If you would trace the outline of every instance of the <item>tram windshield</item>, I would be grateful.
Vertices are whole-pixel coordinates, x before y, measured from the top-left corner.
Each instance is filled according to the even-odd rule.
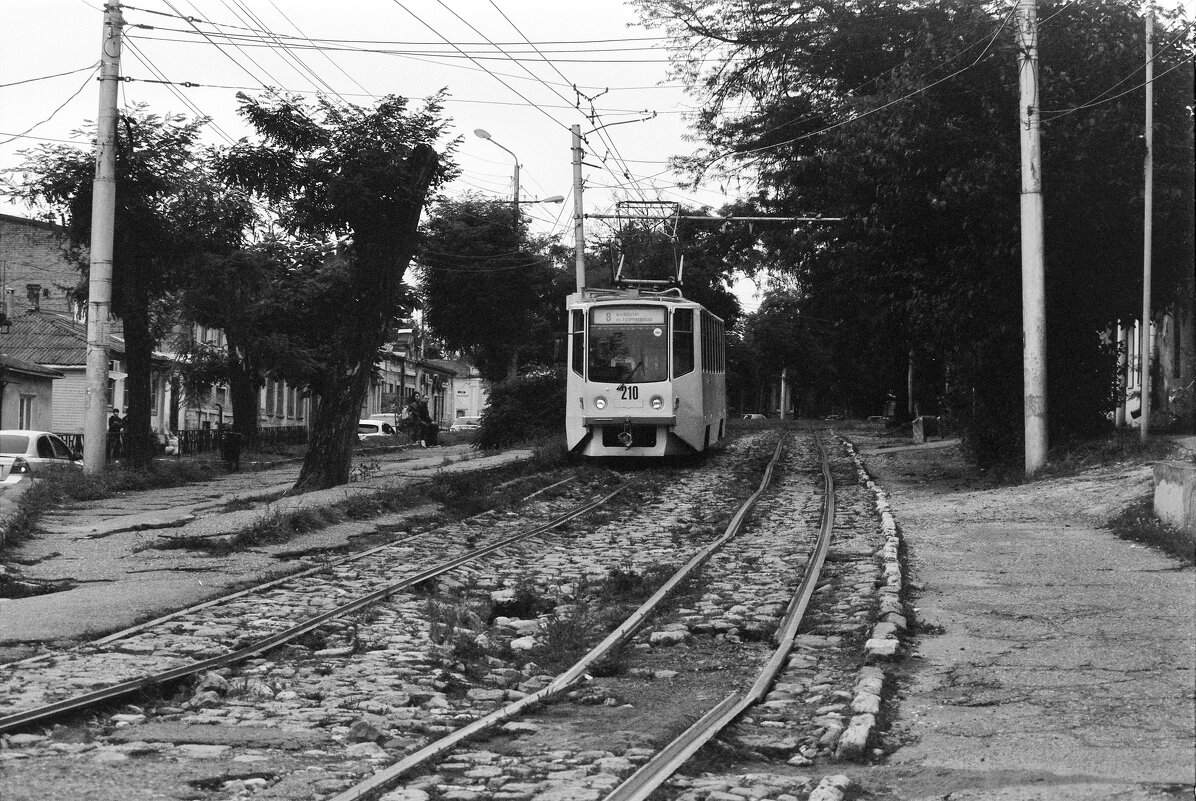
[[[598,307],[591,310],[589,337],[588,377],[591,382],[640,383],[664,381],[668,378],[668,342],[665,309],[661,307]]]

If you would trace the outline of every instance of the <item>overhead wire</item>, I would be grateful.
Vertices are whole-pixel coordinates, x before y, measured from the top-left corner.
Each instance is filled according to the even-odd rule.
[[[198,33],[238,68],[244,72],[263,89],[268,89],[266,82],[254,74],[216,42],[189,17],[183,18],[178,10],[170,0],[162,0],[165,4],[189,23],[194,29]],[[281,85],[267,70],[261,70],[277,85]],[[261,68],[251,57],[246,56],[256,67]]]
[[[259,18],[240,0],[231,0],[240,8],[249,19],[262,26],[266,36],[278,45],[278,49],[283,59],[291,65],[301,77],[305,76],[313,81],[313,87],[323,86],[325,92],[335,96],[345,105],[351,105],[326,80],[284,43],[278,35],[264,26]],[[232,14],[237,15],[237,11],[229,5],[229,0],[222,0],[223,4]]]
[[[363,86],[349,73],[345,70],[329,55],[321,49],[319,51],[325,59],[352,83],[360,89],[365,94],[376,99],[376,95],[370,92]],[[272,0],[270,0],[271,5],[309,44],[314,44],[313,40],[305,34],[293,20]]]
[[[979,64],[1012,19],[1015,9],[1011,9],[1002,21],[996,32],[992,35],[984,49],[973,62],[941,78],[851,117],[825,126],[817,130],[808,132],[781,142],[741,151],[730,150],[706,160],[701,169],[708,169],[712,164],[729,156],[744,156],[768,151],[814,137],[880,112],[954,78]]]
[[[93,70],[98,66],[98,62],[92,62],[91,64],[77,69],[33,78],[24,79],[7,83],[0,84],[0,88],[6,88],[70,75],[89,70]]]
[[[212,116],[207,114],[195,103],[175,88],[175,84],[167,79],[165,75],[149,57],[142,51],[131,37],[126,37],[123,42],[133,56],[147,71],[159,77],[162,84],[199,119],[206,120],[208,126],[228,144],[234,143],[235,139],[216,122]]]
[[[55,116],[81,93],[91,82],[95,76],[100,70],[100,65],[96,64],[93,70],[78,89],[69,96],[46,118],[34,124],[19,134],[10,135],[10,138],[0,141],[0,146],[9,144],[17,139],[26,138],[30,132],[54,119]]]
[[[1183,37],[1193,25],[1190,21],[1179,34],[1161,47],[1154,53],[1149,61],[1145,61],[1131,72],[1094,97],[1077,106],[1066,109],[1042,109],[1040,113],[1044,115],[1050,115],[1043,121],[1053,121],[1069,114],[1111,101],[1142,88],[1146,85],[1144,82],[1118,94],[1107,96],[1115,89],[1145,70],[1147,63],[1152,64],[1173,47],[1180,43]],[[1178,62],[1172,67],[1155,76],[1155,80],[1192,60],[1190,55]]]
[[[568,130],[568,126],[562,123],[537,104],[532,101],[509,84],[484,67],[471,56],[466,56],[472,61],[510,90],[557,125]],[[422,25],[448,42],[450,41],[441,35],[420,17],[412,12],[398,0],[391,1]]]

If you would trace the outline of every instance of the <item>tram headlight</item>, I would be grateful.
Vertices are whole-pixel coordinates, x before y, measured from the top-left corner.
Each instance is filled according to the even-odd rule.
[[[605,409],[607,405],[607,399],[603,396],[596,396],[594,399],[594,405],[597,410],[601,410]]]
[[[658,395],[651,396],[649,403],[651,408],[658,411],[664,407],[664,398]]]

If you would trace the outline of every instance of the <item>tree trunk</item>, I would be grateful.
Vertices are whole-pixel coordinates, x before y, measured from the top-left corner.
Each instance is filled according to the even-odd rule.
[[[405,161],[410,179],[406,195],[386,203],[363,203],[349,221],[353,236],[351,255],[354,307],[346,310],[342,323],[330,333],[340,352],[339,365],[320,389],[320,405],[315,413],[310,443],[295,489],[301,492],[348,484],[356,426],[375,362],[397,307],[397,288],[414,253],[417,226],[438,161],[438,154],[428,145],[419,145]]]
[[[122,318],[124,334],[127,375],[128,402],[122,434],[125,445],[127,464],[134,469],[148,469],[155,454],[155,441],[151,427],[151,377],[154,340],[150,333],[148,299],[145,295],[143,284],[139,283],[130,289],[132,303],[124,304],[125,314]],[[115,406],[120,403],[114,399]]]
[[[230,356],[229,365],[229,385],[233,419],[233,430],[241,435],[244,449],[255,445],[258,435],[258,410],[259,390],[261,385],[258,371],[247,359],[233,355],[244,352],[242,348],[238,347],[230,339],[228,346]]]

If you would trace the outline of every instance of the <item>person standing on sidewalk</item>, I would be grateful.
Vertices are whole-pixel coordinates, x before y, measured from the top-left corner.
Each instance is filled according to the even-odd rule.
[[[116,459],[122,452],[121,444],[124,421],[119,412],[119,408],[113,408],[111,416],[108,418],[107,431],[107,456],[109,461]]]

